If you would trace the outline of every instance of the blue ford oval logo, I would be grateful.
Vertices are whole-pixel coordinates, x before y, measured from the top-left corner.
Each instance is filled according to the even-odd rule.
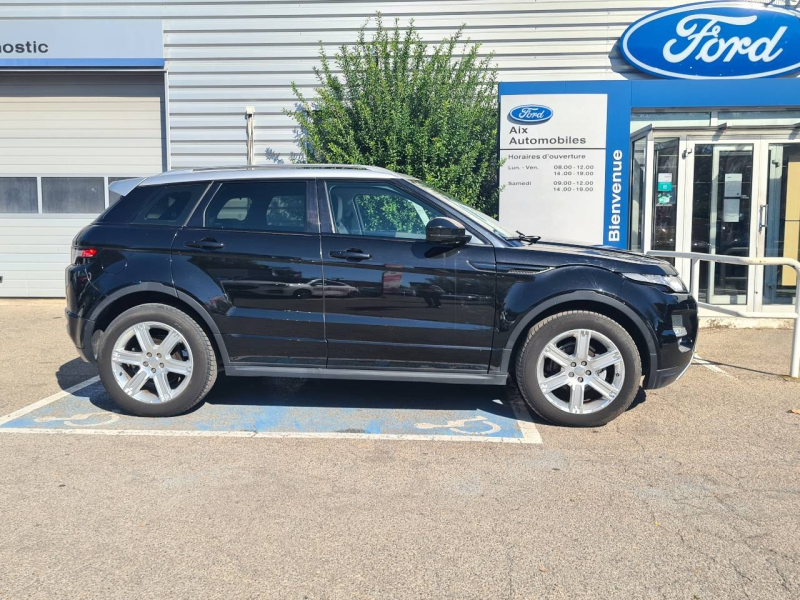
[[[512,109],[509,113],[508,118],[512,121],[520,123],[525,123],[534,124],[543,123],[551,119],[553,115],[553,110],[548,107],[540,105],[523,105]]]
[[[714,1],[686,5],[656,12],[633,23],[624,33],[620,41],[621,51],[626,60],[639,70],[661,77],[691,79],[772,77],[800,70],[800,12],[779,7],[741,2],[726,2]]]

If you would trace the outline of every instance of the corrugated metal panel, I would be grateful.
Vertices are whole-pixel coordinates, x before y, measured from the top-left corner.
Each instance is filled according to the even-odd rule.
[[[156,73],[1,73],[0,78],[0,174],[13,175],[29,174],[102,175],[114,176],[131,173],[147,174],[162,171],[164,164],[162,127],[164,103],[163,75]]]
[[[164,79],[161,73],[24,73],[2,72],[0,76],[0,176],[18,175],[51,176],[57,175],[116,176],[158,173],[164,169]],[[76,233],[93,219],[85,216],[41,214],[29,216],[0,215],[0,297],[35,296],[64,296],[64,269],[69,263],[71,241]]]
[[[68,265],[72,240],[76,233],[91,221],[91,217],[65,217],[61,215],[39,215],[35,217],[21,218],[0,216],[0,274],[3,278],[3,282],[0,286],[0,297],[64,297],[64,269]]]
[[[295,104],[289,83],[295,81],[310,93],[316,81],[311,70],[316,65],[320,42],[332,53],[338,45],[352,43],[357,29],[379,10],[388,24],[398,17],[404,27],[412,18],[426,41],[438,41],[464,23],[467,38],[482,43],[485,53],[494,52],[503,81],[637,77],[621,58],[615,44],[626,25],[648,12],[678,4],[682,0],[595,0],[493,1],[489,0],[403,1],[237,0],[233,1],[157,0],[83,0],[79,3],[50,0],[5,0],[0,10],[0,19],[29,18],[102,19],[156,18],[164,20],[165,48],[170,84],[170,133],[173,168],[244,163],[244,107],[256,106],[256,161],[286,160],[296,149],[293,123],[283,112]],[[119,129],[131,128],[132,122],[118,125]]]

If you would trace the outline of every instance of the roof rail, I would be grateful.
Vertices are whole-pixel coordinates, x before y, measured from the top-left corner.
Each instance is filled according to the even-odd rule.
[[[201,167],[188,169],[188,171],[197,172],[228,170],[254,170],[287,169],[326,169],[363,170],[391,174],[395,173],[385,168],[367,165],[339,164],[317,164],[291,163],[289,164],[240,165],[234,166],[206,167]]]

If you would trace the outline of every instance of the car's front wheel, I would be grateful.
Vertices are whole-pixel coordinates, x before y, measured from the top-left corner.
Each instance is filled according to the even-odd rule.
[[[99,375],[110,396],[126,412],[142,416],[161,417],[181,414],[199,403],[211,389],[217,374],[216,358],[210,341],[204,330],[190,317],[176,308],[162,304],[146,304],[130,309],[118,316],[105,331],[99,347],[98,358]]]
[[[636,344],[624,327],[604,315],[586,311],[568,311],[548,317],[531,328],[517,356],[516,369],[516,380],[522,396],[535,413],[553,423],[570,426],[597,426],[605,424],[617,417],[631,405],[638,391],[642,374],[641,361]]]

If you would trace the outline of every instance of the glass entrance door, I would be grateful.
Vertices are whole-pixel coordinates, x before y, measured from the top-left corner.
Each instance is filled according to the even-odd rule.
[[[746,257],[757,257],[760,247],[757,235],[758,205],[766,201],[766,170],[761,164],[766,154],[766,143],[759,136],[733,132],[702,135],[694,131],[674,132],[650,130],[643,137],[632,139],[632,204],[644,205],[643,215],[632,209],[640,223],[631,223],[632,248],[638,237],[644,250],[669,250]],[[755,267],[701,262],[699,275],[700,287],[697,300],[712,304],[735,307],[740,310],[757,310],[756,279],[762,277]],[[691,261],[687,259],[671,260],[687,284],[691,277]],[[646,183],[636,183],[639,170],[648,174]],[[800,162],[798,162],[797,195],[800,203]]]
[[[759,204],[758,235],[764,256],[792,258],[798,260],[800,256],[800,143],[770,143],[768,153],[768,170],[769,174],[766,203]],[[795,301],[797,278],[796,270],[789,267],[764,267],[763,272],[763,289],[762,300],[765,309],[777,305],[792,305]]]
[[[683,180],[680,173],[682,152],[680,138],[669,138],[665,139],[654,140],[653,149],[654,162],[653,166],[655,176],[652,181],[651,190],[653,199],[652,210],[651,249],[656,250],[670,251],[681,250],[678,246],[678,238],[680,234],[680,212],[684,207],[680,192],[680,185]]]
[[[746,257],[751,256],[751,220],[753,193],[754,144],[691,143],[693,159],[691,185],[691,231],[689,251],[731,256]],[[750,267],[702,262],[700,266],[700,296],[702,301],[723,305],[747,305]]]
[[[669,250],[754,258],[762,256],[800,259],[800,140],[791,142],[792,132],[788,130],[758,131],[719,131],[707,134],[692,130],[674,131],[651,129],[639,131],[631,140],[631,248],[637,250]],[[701,261],[698,301],[749,311],[786,312],[786,305],[794,304],[797,275],[792,268],[730,265]],[[672,261],[685,281],[690,281],[691,260],[677,259]]]

